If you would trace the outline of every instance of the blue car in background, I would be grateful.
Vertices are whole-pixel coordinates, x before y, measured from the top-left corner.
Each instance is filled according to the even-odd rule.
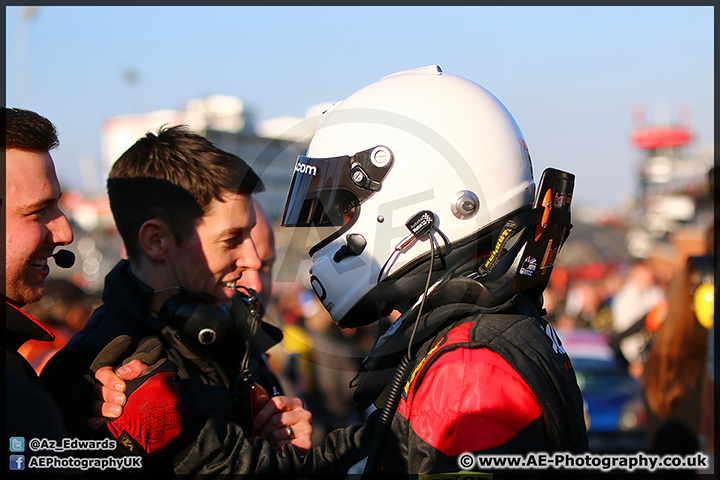
[[[571,359],[584,400],[590,451],[600,453],[630,453],[646,450],[645,431],[647,418],[640,383],[630,376],[624,363],[618,359],[615,353],[609,345],[607,335],[590,329],[580,329],[557,330],[563,347]]]

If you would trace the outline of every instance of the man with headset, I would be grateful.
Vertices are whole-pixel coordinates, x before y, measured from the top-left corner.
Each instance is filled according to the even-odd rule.
[[[5,425],[10,441],[10,452],[25,452],[25,440],[44,438],[59,441],[67,437],[67,430],[60,411],[31,366],[18,350],[27,340],[51,341],[54,335],[40,322],[20,308],[38,301],[45,295],[45,281],[50,271],[48,261],[52,257],[60,268],[70,268],[74,262],[74,256],[70,251],[61,249],[53,253],[56,247],[72,243],[73,233],[67,219],[60,208],[61,188],[50,151],[59,145],[56,127],[46,118],[30,110],[2,107],[2,114],[5,130],[5,187],[2,203],[2,223],[5,227],[5,280],[2,291],[5,301],[6,375],[6,402]],[[127,397],[120,391],[116,391],[115,404],[92,403],[92,391],[87,391],[83,399],[91,404],[79,416],[84,424],[92,414],[100,415],[115,409],[119,415]],[[138,376],[146,366],[136,359],[127,363],[128,376],[117,376],[110,369],[98,370],[98,381],[112,384]],[[26,468],[25,455],[19,453],[9,467],[16,470]],[[144,383],[153,375],[145,375],[138,383]],[[153,378],[146,386],[155,383]]]
[[[5,130],[5,182],[2,201],[2,223],[5,228],[5,281],[1,287],[5,301],[6,377],[7,382],[5,423],[8,436],[31,438],[36,437],[60,439],[66,435],[59,411],[49,395],[44,390],[32,367],[17,351],[22,344],[31,339],[51,341],[54,336],[41,323],[21,310],[24,305],[39,301],[44,294],[45,279],[49,273],[48,261],[56,247],[72,243],[73,234],[67,219],[59,207],[61,192],[50,151],[58,145],[56,129],[50,121],[35,112],[21,109],[2,107],[2,114]],[[11,444],[11,452],[21,451]]]
[[[177,366],[177,385],[182,406],[182,429],[179,436],[148,461],[148,468],[185,473],[184,463],[197,456],[209,445],[197,434],[207,421],[231,430],[238,427],[252,437],[254,416],[261,411],[269,423],[255,426],[271,441],[262,447],[293,445],[299,455],[310,447],[310,416],[298,399],[281,396],[278,383],[263,360],[263,353],[282,337],[278,329],[259,321],[256,293],[242,294],[237,288],[244,273],[262,268],[250,232],[257,221],[252,194],[263,189],[261,180],[244,161],[215,147],[209,141],[178,126],[147,134],[123,154],[114,165],[107,181],[111,208],[130,259],[120,261],[106,279],[102,306],[97,309],[84,329],[48,362],[41,376],[63,410],[72,434],[83,438],[93,434],[77,416],[88,410],[76,408],[87,383],[84,377],[98,353],[111,340],[121,335],[130,336],[130,346],[138,346],[148,336],[158,337],[170,361]],[[148,450],[122,434],[126,424],[111,420],[108,424],[129,453]],[[110,380],[102,390],[105,416],[116,416],[107,409],[115,402]]]

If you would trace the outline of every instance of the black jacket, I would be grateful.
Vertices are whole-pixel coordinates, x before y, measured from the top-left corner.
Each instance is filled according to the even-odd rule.
[[[6,300],[5,313],[6,370],[5,385],[6,410],[5,417],[5,438],[16,437],[25,437],[26,444],[33,438],[45,438],[59,440],[67,436],[60,413],[54,401],[43,388],[33,368],[17,351],[23,343],[31,339],[45,341],[53,341],[53,336],[39,322],[21,310],[15,307]]]
[[[86,428],[88,406],[82,407],[87,383],[83,378],[98,352],[109,342],[120,335],[130,335],[133,340],[132,349],[145,337],[153,335],[162,339],[168,358],[178,366],[177,378],[184,410],[184,424],[182,433],[162,451],[143,458],[143,470],[179,474],[289,473],[310,471],[343,472],[362,455],[362,449],[347,449],[348,445],[359,443],[363,431],[360,426],[341,431],[330,442],[332,451],[327,454],[316,449],[309,452],[303,460],[295,447],[288,446],[278,452],[261,438],[251,438],[241,426],[241,406],[237,404],[234,389],[237,370],[223,360],[205,355],[185,334],[148,313],[152,291],[131,275],[128,261],[120,261],[107,276],[103,296],[103,305],[98,308],[82,331],[75,335],[65,347],[53,356],[42,372],[42,379],[63,409],[71,435],[88,439],[95,435]],[[260,349],[253,354],[257,361],[264,350]],[[242,346],[238,345],[235,358],[242,354]]]

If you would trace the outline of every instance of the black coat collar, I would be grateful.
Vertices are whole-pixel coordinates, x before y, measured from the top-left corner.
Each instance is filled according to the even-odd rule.
[[[25,342],[32,339],[43,341],[51,341],[55,338],[51,331],[46,328],[36,319],[14,305],[5,297],[6,306],[5,308],[6,314],[5,331],[7,344],[15,350],[19,349]]]

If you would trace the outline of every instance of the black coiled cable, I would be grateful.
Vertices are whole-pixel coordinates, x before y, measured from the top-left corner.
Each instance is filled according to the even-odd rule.
[[[362,477],[364,479],[368,478],[376,473],[381,449],[385,442],[385,440],[400,399],[400,394],[404,384],[406,373],[410,365],[410,359],[407,354],[402,359],[398,367],[391,383],[390,390],[386,402],[381,411]]]
[[[406,353],[403,357],[398,366],[390,385],[390,389],[385,404],[381,410],[372,442],[363,473],[363,479],[370,478],[370,476],[376,473],[379,461],[380,452],[384,444],[400,399],[401,392],[405,382],[407,371],[411,363],[412,354],[411,353],[414,337],[420,320],[427,295],[432,275],[435,252],[435,241],[432,235],[429,236],[431,251],[429,270],[424,291],[418,312],[418,316],[414,325]]]

